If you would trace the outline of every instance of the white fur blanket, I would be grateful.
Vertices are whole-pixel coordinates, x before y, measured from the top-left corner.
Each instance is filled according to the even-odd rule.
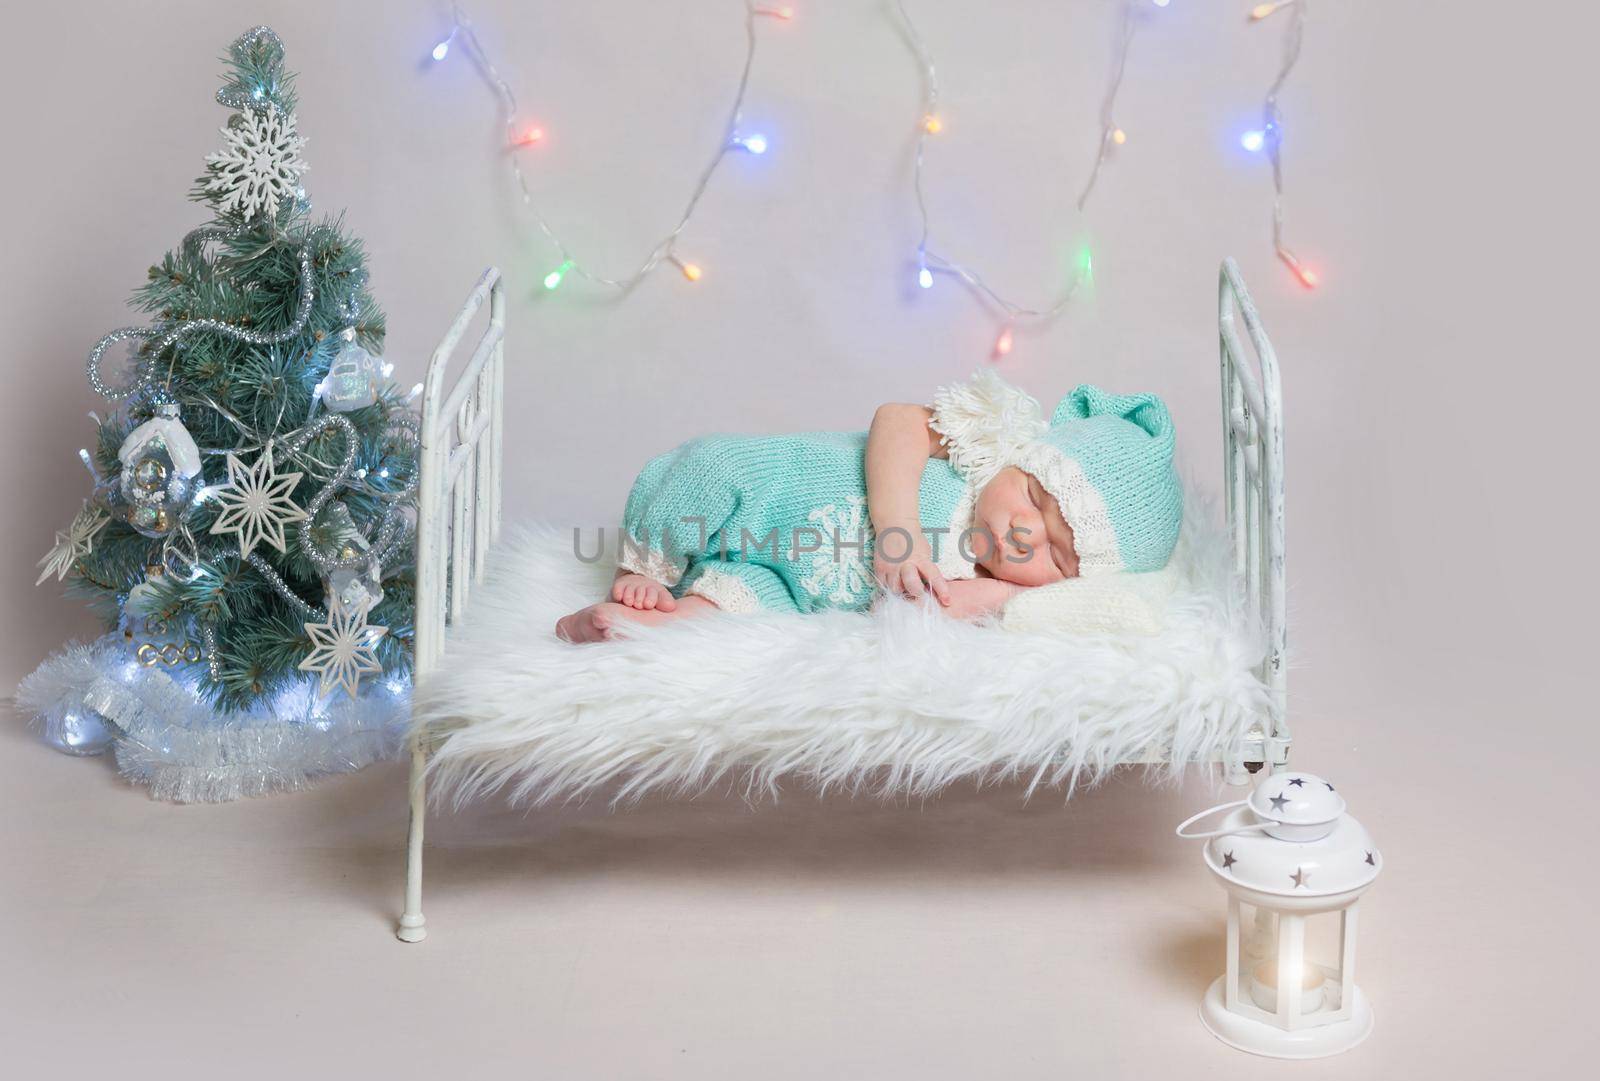
[[[552,634],[557,617],[603,597],[613,568],[574,559],[571,534],[548,527],[525,528],[496,547],[485,584],[474,591],[465,623],[452,630],[444,660],[417,691],[414,713],[435,749],[429,775],[436,798],[466,800],[501,789],[520,802],[582,797],[607,790],[620,802],[659,788],[686,794],[731,781],[751,795],[776,794],[781,780],[890,795],[925,795],[959,779],[1022,778],[1033,788],[1098,781],[1115,766],[1160,751],[1175,769],[1184,762],[1236,751],[1249,727],[1267,714],[1268,694],[1250,669],[1263,654],[1261,638],[1230,584],[1227,538],[1216,524],[1192,518],[1175,557],[1182,572],[1159,635],[1087,638],[958,623],[925,606],[894,600],[870,615],[833,612],[813,615],[720,615],[638,630],[627,640],[580,646],[565,645]]]

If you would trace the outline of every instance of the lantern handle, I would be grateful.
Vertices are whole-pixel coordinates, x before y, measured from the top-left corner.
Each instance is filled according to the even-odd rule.
[[[1275,823],[1269,822],[1258,822],[1232,828],[1194,833],[1185,833],[1186,828],[1200,820],[1220,812],[1247,805],[1248,798],[1215,806],[1197,813],[1178,825],[1175,832],[1178,837],[1186,839],[1206,839],[1262,830]]]

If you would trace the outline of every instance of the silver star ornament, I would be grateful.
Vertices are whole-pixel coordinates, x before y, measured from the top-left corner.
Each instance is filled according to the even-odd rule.
[[[285,526],[307,518],[307,512],[292,501],[291,493],[305,474],[298,472],[278,474],[275,467],[273,445],[269,440],[253,466],[245,467],[233,452],[227,455],[228,483],[212,491],[212,496],[222,504],[223,510],[209,530],[212,535],[237,533],[241,557],[248,557],[258,544],[267,543],[281,554],[286,551]]]
[[[93,537],[109,522],[109,515],[85,502],[65,532],[57,532],[54,546],[36,564],[44,569],[36,581],[36,587],[54,574],[58,581],[62,581],[78,560],[92,551]]]
[[[356,698],[362,675],[382,673],[382,665],[375,656],[375,644],[388,632],[386,627],[369,625],[366,621],[368,610],[366,604],[348,609],[336,594],[329,597],[328,620],[323,623],[306,623],[303,627],[311,639],[314,648],[298,666],[298,670],[317,673],[319,677],[319,694],[327,694],[333,687],[342,687],[351,698]]]

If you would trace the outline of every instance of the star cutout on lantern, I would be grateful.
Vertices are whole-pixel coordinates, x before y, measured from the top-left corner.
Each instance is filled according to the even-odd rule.
[[[307,518],[307,512],[292,501],[291,494],[304,475],[299,472],[278,474],[275,469],[273,444],[269,441],[253,466],[245,467],[232,451],[227,455],[228,483],[212,490],[212,495],[224,508],[209,530],[211,534],[237,533],[241,557],[248,557],[258,544],[266,543],[282,554],[286,551],[285,526]]]
[[[1375,866],[1375,855],[1372,851],[1367,851],[1365,857],[1365,863],[1371,866]]]
[[[1280,795],[1269,798],[1273,810],[1283,810],[1289,800],[1285,795]]]
[[[1237,862],[1235,858],[1234,853],[1230,851],[1224,854],[1223,861],[1224,870],[1230,868]]]
[[[1304,887],[1309,879],[1310,875],[1301,868],[1297,868],[1296,872],[1290,876],[1296,887]]]
[[[325,694],[337,686],[342,686],[351,698],[356,697],[361,675],[382,673],[382,665],[375,656],[375,645],[389,628],[366,624],[367,606],[346,608],[337,594],[331,596],[327,621],[323,623],[305,623],[304,627],[313,644],[311,652],[297,666],[299,670],[318,673],[320,681],[318,693]]]
[[[65,532],[57,532],[54,546],[36,563],[44,569],[36,581],[36,586],[42,583],[53,574],[62,581],[78,560],[92,551],[94,536],[109,522],[109,516],[103,511],[85,502]]]
[[[1288,784],[1291,786],[1303,787],[1305,783],[1304,778],[1299,777],[1296,777],[1289,779]]]

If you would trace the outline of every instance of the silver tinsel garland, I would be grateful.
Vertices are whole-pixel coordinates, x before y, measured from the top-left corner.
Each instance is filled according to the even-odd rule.
[[[135,661],[121,634],[109,634],[87,645],[75,643],[53,654],[20,684],[15,701],[35,717],[52,743],[87,714],[99,717],[114,727],[117,765],[128,780],[148,786],[152,797],[178,802],[217,802],[305,788],[320,776],[358,769],[398,753],[408,713],[410,682],[401,676],[376,680],[357,698],[318,696],[316,679],[298,682],[260,708],[221,716],[181,678]]]

